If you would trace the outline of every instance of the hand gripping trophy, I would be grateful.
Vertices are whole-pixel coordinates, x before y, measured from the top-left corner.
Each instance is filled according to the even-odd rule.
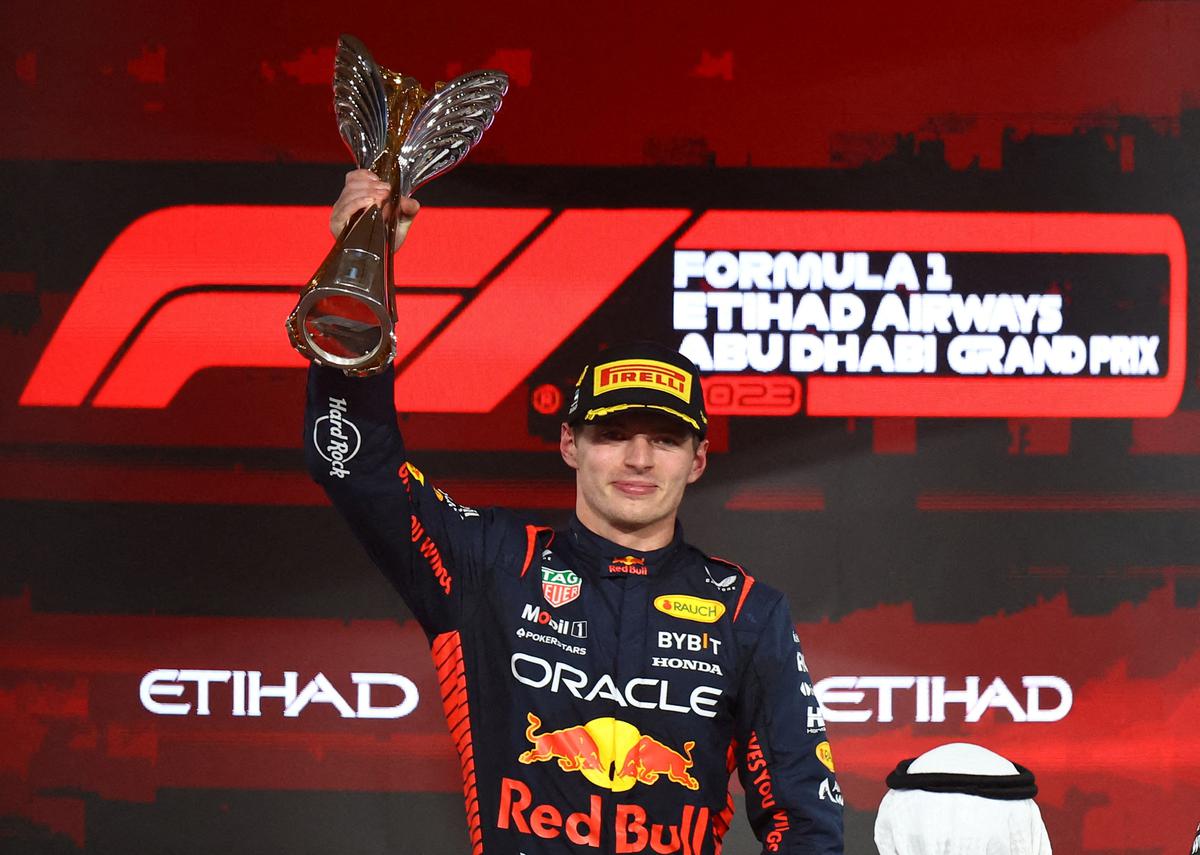
[[[293,347],[313,362],[342,369],[349,376],[377,374],[393,362],[396,351],[394,292],[392,262],[394,221],[383,213],[394,209],[399,199],[462,161],[492,123],[508,87],[508,75],[499,71],[475,71],[434,86],[430,94],[415,79],[379,67],[363,44],[351,35],[340,36],[334,69],[334,106],[340,132],[360,168],[369,168],[391,186],[391,197],[384,207],[373,205],[350,219],[332,248],[303,291],[286,324]]]

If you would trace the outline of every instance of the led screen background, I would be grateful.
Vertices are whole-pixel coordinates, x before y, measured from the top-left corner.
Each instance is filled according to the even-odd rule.
[[[420,632],[300,468],[302,372],[282,337],[282,314],[328,245],[323,219],[349,162],[334,130],[327,87],[334,37],[356,32],[384,63],[429,80],[488,64],[508,69],[514,85],[496,124],[463,169],[428,186],[403,281],[411,379],[403,425],[419,465],[463,504],[503,503],[557,523],[573,506],[573,487],[554,450],[555,407],[597,345],[644,335],[680,342],[673,324],[674,254],[697,224],[722,212],[903,212],[1154,214],[1172,218],[1182,236],[1182,259],[1125,258],[1112,297],[1087,320],[1099,331],[1142,333],[1181,320],[1158,358],[1181,382],[1165,418],[1130,410],[1126,394],[1088,393],[1089,413],[929,416],[937,397],[890,416],[717,416],[714,464],[684,505],[690,537],[788,593],[815,680],[824,681],[834,754],[847,803],[848,851],[866,851],[884,777],[896,761],[953,738],[982,742],[1036,770],[1050,838],[1061,852],[1184,851],[1200,806],[1196,629],[1200,605],[1196,297],[1172,307],[1168,268],[1185,271],[1199,223],[1198,13],[1189,3],[1084,3],[1055,10],[951,11],[920,4],[900,20],[868,5],[836,10],[670,8],[406,10],[385,21],[302,4],[264,14],[217,2],[200,8],[10,5],[3,14],[12,40],[0,92],[13,118],[0,143],[5,233],[0,236],[0,300],[7,367],[0,375],[4,638],[0,713],[9,749],[0,771],[4,842],[20,852],[199,851],[462,851],[461,784]],[[186,684],[187,715],[155,715],[142,678],[159,669],[260,672],[265,685],[322,674],[353,711],[416,706],[401,719],[344,718],[328,700],[291,710],[264,699],[260,716],[238,715],[230,685],[210,675],[208,715],[199,715],[199,677]],[[1054,259],[980,262],[981,277],[1061,279]],[[955,696],[935,722],[934,683],[961,692],[975,676],[993,703],[976,720]],[[127,263],[71,336],[65,319],[120,252]],[[506,287],[526,301],[555,300],[561,314],[524,311]],[[751,847],[743,820],[735,819],[728,851]],[[894,383],[888,402],[915,400]]]

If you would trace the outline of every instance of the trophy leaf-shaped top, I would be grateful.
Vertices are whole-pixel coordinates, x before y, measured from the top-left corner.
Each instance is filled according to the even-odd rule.
[[[336,56],[333,86],[334,96],[334,107],[340,134],[351,151],[359,168],[369,168],[385,150],[388,122],[387,98],[381,72],[367,48],[355,37],[344,33],[339,39]]]
[[[435,91],[412,119],[411,126],[399,151],[400,193],[409,196],[417,187],[458,164],[481,138],[485,130],[490,126],[508,88],[508,76],[504,72],[485,70],[468,73],[456,78]]]

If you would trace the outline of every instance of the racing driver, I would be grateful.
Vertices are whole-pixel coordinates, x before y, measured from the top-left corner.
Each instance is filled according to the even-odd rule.
[[[706,555],[684,541],[676,515],[686,486],[702,476],[707,460],[706,418],[697,368],[670,348],[642,343],[603,350],[583,371],[560,436],[560,455],[576,474],[576,514],[562,531],[523,524],[505,509],[473,509],[457,503],[409,460],[396,422],[392,372],[352,379],[333,368],[310,368],[304,445],[310,470],[421,624],[430,642],[449,727],[461,760],[469,835],[474,855],[539,855],[543,853],[719,853],[734,809],[728,781],[735,766],[745,791],[748,817],[764,853],[842,853],[842,799],[822,719],[785,597],[732,563]],[[367,170],[350,172],[330,220],[335,235],[355,211],[387,198],[387,186]],[[401,243],[420,206],[404,198],[397,213],[396,244]]]

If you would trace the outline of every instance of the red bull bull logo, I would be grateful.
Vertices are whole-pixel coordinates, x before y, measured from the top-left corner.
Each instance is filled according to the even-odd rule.
[[[624,765],[618,773],[621,777],[632,776],[640,782],[652,785],[657,782],[661,774],[666,774],[669,780],[693,790],[698,789],[698,782],[686,770],[693,765],[691,752],[695,744],[693,740],[684,743],[682,754],[676,752],[651,737],[643,735],[639,741],[627,753]]]
[[[629,554],[629,556],[613,559],[609,566],[609,571],[615,573],[621,573],[644,576],[649,573],[643,559]]]
[[[539,734],[535,733],[541,726],[541,720],[531,711],[527,716],[529,724],[525,737],[533,744],[533,748],[522,753],[518,758],[521,763],[528,764],[555,759],[563,771],[578,771],[582,770],[603,771],[596,742],[584,726],[577,725],[555,731]]]
[[[692,751],[695,745],[694,740],[685,742],[681,754],[650,736],[642,734],[632,724],[609,717],[593,719],[585,724],[539,733],[543,722],[530,711],[526,736],[533,747],[518,756],[519,763],[528,764],[555,760],[563,771],[579,771],[594,785],[617,792],[629,790],[638,783],[654,786],[661,777],[692,790],[699,789],[699,783],[688,771],[693,765]]]

